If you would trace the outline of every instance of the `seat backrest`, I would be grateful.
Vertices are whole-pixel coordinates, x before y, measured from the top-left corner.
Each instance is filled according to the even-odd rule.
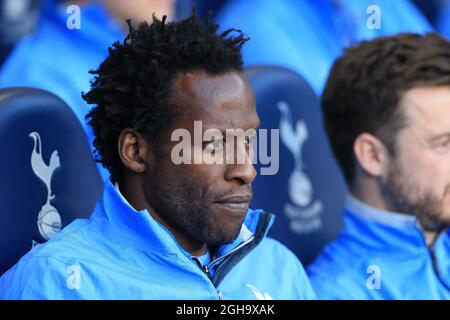
[[[9,268],[36,243],[44,242],[76,218],[89,216],[102,189],[102,182],[88,145],[87,138],[77,118],[71,110],[61,99],[46,91],[29,88],[8,88],[0,90],[0,250],[0,275]]]
[[[254,198],[251,207],[260,208],[275,213],[276,219],[269,235],[287,245],[302,261],[305,265],[311,262],[324,246],[337,235],[342,226],[341,213],[346,188],[341,174],[330,149],[322,121],[322,117],[319,100],[307,82],[299,75],[285,68],[266,66],[255,66],[244,71],[255,94],[258,113],[261,121],[260,129],[279,129],[279,169],[276,175],[261,175],[261,167],[265,166],[257,162],[256,167],[259,174],[254,183]]]

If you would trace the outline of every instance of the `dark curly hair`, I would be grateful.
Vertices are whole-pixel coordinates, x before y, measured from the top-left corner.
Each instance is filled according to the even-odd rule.
[[[337,60],[332,69],[322,96],[321,101],[326,130],[335,156],[342,170],[348,186],[352,183],[355,167],[355,160],[353,152],[353,145],[358,135],[364,132],[370,133],[378,137],[385,145],[391,155],[395,155],[396,134],[405,124],[405,119],[399,107],[399,103],[404,93],[408,90],[416,87],[437,86],[450,86],[450,42],[437,34],[430,34],[424,35],[405,33],[394,36],[381,37],[371,41],[364,41],[352,48],[347,49],[341,58]]]
[[[122,43],[116,41],[109,49],[109,55],[97,70],[89,72],[96,75],[91,84],[91,90],[82,96],[87,103],[94,105],[93,109],[85,116],[93,130],[95,137],[93,142],[96,160],[109,170],[112,181],[120,181],[123,171],[123,166],[117,150],[118,137],[124,129],[130,128],[156,141],[161,131],[169,125],[179,112],[172,99],[173,83],[177,74],[197,70],[202,70],[213,75],[223,74],[232,71],[242,71],[243,65],[241,50],[242,45],[248,40],[240,30],[230,29],[218,34],[219,25],[211,23],[211,12],[205,20],[199,19],[194,10],[189,18],[178,22],[166,22],[166,15],[160,20],[154,16],[151,25],[144,21],[135,29],[128,19],[129,33]],[[235,36],[230,35],[234,32]]]

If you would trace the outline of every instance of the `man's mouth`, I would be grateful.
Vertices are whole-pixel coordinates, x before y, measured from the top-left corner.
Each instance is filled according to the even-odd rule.
[[[249,205],[249,203],[236,203],[231,202],[227,203],[216,203],[223,207],[229,210],[241,212],[241,211],[245,211],[248,209]]]
[[[238,213],[241,212],[245,212],[248,210],[251,199],[251,195],[241,195],[237,196],[232,196],[224,198],[220,200],[216,201],[216,204],[230,211],[233,211]]]

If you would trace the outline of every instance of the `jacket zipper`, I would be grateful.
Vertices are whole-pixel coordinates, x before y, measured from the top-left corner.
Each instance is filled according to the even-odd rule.
[[[204,267],[203,265],[203,271],[210,280],[212,279],[211,275],[210,270],[206,264]]]
[[[190,259],[194,260],[198,268],[207,276],[210,281],[212,280],[210,270],[207,265],[203,265],[199,258],[194,256],[190,256]]]
[[[217,258],[212,261],[207,265],[207,269],[210,269],[216,264],[227,257],[236,252],[248,244],[253,241],[254,237],[253,234],[250,238],[240,244],[229,252],[220,257]]]
[[[248,239],[242,243],[226,254],[220,257],[213,260],[204,268],[201,262],[197,257],[191,256],[189,257],[184,254],[185,250],[181,247],[171,232],[164,226],[155,220],[170,236],[173,240],[183,255],[193,263],[195,260],[197,266],[207,278],[209,280],[213,287],[217,288],[218,284],[220,283],[217,276],[221,268],[222,264],[215,270],[214,277],[211,277],[210,271],[212,267],[220,261],[228,257],[227,262],[230,258],[230,256],[245,247],[252,244],[252,242],[257,241],[256,246],[264,237],[259,235],[257,239],[255,235],[261,232],[267,232],[267,227],[270,222],[273,215],[265,211],[264,214],[258,224],[256,232]],[[223,279],[223,271],[221,275]],[[219,296],[220,299],[220,293]]]
[[[251,237],[226,254],[220,257],[215,259],[212,261],[207,265],[203,265],[200,260],[196,257],[195,256],[191,256],[189,257],[195,261],[197,266],[207,277],[211,282],[212,284],[213,277],[212,279],[211,273],[210,271],[213,266],[213,265],[234,253],[249,243],[254,239],[254,238],[253,234]],[[163,230],[165,230],[169,235],[175,243],[178,248],[183,254],[183,256],[185,256],[188,258],[184,253],[185,251],[179,244],[178,242],[171,232],[163,225],[157,221],[155,220]]]
[[[418,224],[419,231],[422,237],[422,239],[426,247],[431,259],[433,270],[434,273],[439,283],[449,292],[450,292],[450,288],[447,284],[442,278],[440,272],[434,246],[438,239],[445,231],[442,231],[441,234],[437,235],[437,236],[431,245],[428,245],[422,227]]]
[[[442,278],[440,274],[439,266],[435,252],[434,245],[429,245],[431,246],[427,246],[432,262],[433,270],[438,280],[445,289],[450,292],[450,288],[447,284]]]
[[[190,257],[196,262],[198,266],[202,271],[208,278],[211,282],[213,279],[211,275],[211,268],[222,260],[223,260],[227,257],[236,252],[245,246],[249,243],[254,239],[254,236],[251,236],[250,238],[240,244],[232,250],[224,255],[220,257],[215,259],[208,264],[204,266],[198,257],[192,256]]]

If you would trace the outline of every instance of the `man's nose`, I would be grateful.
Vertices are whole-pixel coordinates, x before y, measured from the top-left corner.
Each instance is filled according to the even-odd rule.
[[[251,184],[256,177],[257,173],[254,166],[252,162],[253,158],[253,149],[248,150],[244,150],[240,148],[236,148],[237,153],[241,153],[235,157],[232,164],[227,164],[226,176],[225,178],[230,181],[235,180],[240,180],[244,184]]]
[[[254,180],[255,179],[257,174],[255,169],[252,163],[248,163],[244,164],[238,164],[228,165],[228,167],[226,173],[226,180],[232,181],[233,180],[239,180],[244,184],[251,184]]]

